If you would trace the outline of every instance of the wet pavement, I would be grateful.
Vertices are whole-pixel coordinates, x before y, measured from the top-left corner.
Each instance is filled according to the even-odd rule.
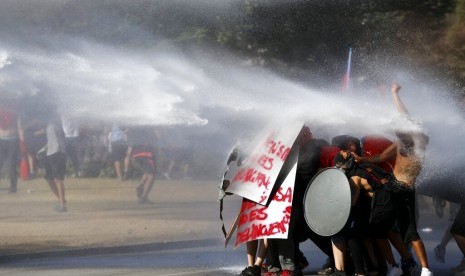
[[[58,213],[53,210],[57,200],[42,179],[20,182],[18,194],[7,194],[7,180],[0,180],[0,201],[2,205],[0,216],[2,223],[0,230],[0,275],[238,275],[245,266],[245,246],[234,249],[231,245],[224,249],[217,201],[217,184],[213,181],[157,181],[151,195],[152,205],[141,205],[137,203],[135,193],[136,181],[119,182],[113,179],[70,179],[65,180],[68,205],[68,213]],[[420,224],[421,234],[426,246],[432,270],[437,275],[448,275],[449,268],[458,264],[462,256],[453,240],[448,245],[445,265],[434,259],[433,249],[440,239],[447,221],[447,206],[443,218],[437,217],[432,206],[430,197],[420,197]],[[302,244],[302,250],[310,262],[310,266],[303,274],[312,275],[324,262],[324,258],[311,242]],[[226,203],[225,217],[229,219],[233,217],[240,203],[238,199],[230,197]]]

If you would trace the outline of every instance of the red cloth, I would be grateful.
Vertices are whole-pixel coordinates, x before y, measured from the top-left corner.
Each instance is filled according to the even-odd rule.
[[[379,154],[381,153],[393,143],[392,141],[384,137],[380,136],[366,136],[361,139],[362,145],[362,155],[367,157]],[[395,164],[395,157],[383,163],[377,164],[385,170],[391,173]]]
[[[337,153],[341,151],[341,149],[339,147],[331,145],[327,146],[322,147],[320,154],[320,167],[323,168],[334,167],[334,158]]]

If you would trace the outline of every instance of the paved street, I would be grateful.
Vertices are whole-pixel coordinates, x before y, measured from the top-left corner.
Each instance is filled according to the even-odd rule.
[[[245,248],[224,248],[218,215],[216,182],[176,181],[157,181],[151,197],[154,205],[138,205],[135,199],[135,188],[137,181],[120,182],[110,179],[66,179],[69,213],[56,213],[53,209],[56,200],[42,179],[37,179],[20,183],[18,194],[8,195],[6,180],[0,182],[0,197],[3,207],[0,213],[2,224],[0,231],[1,244],[0,275],[238,275],[245,265]],[[444,226],[447,221],[447,207],[444,216],[441,220],[434,214],[429,197],[422,197],[420,229],[427,248],[432,269],[436,275],[447,275],[448,269],[459,262],[461,255],[453,241],[448,245],[445,264],[438,263],[434,258],[432,250],[440,239]],[[305,275],[310,275],[319,268],[324,261],[323,257],[309,241],[301,247],[310,262],[310,267],[305,271]],[[237,209],[239,201],[231,196],[226,203],[225,217],[232,218]]]

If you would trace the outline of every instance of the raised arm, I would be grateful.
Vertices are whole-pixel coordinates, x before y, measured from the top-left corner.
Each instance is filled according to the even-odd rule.
[[[398,111],[403,114],[409,115],[409,113],[406,107],[400,98],[398,94],[401,88],[400,84],[394,83],[391,88],[391,92],[393,99],[394,102]]]
[[[381,163],[387,161],[397,155],[397,145],[396,143],[392,143],[389,147],[385,149],[382,153],[375,155],[367,157],[359,157],[355,159],[359,162],[379,163]]]
[[[394,103],[395,103],[397,109],[401,114],[410,115],[406,107],[400,98],[398,94],[401,87],[399,84],[395,83],[392,86],[391,91]],[[428,143],[429,141],[429,137],[425,134],[422,132],[412,132],[414,133],[410,133],[410,134],[416,141],[418,147],[424,149]]]

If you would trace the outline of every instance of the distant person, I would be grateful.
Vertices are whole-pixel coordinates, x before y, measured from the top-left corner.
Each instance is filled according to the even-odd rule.
[[[112,128],[108,136],[108,145],[110,154],[114,167],[117,178],[121,181],[123,180],[123,168],[122,168],[127,151],[128,150],[127,139],[125,131],[119,127],[119,125],[115,123]]]
[[[154,184],[155,178],[155,155],[153,150],[150,146],[142,145],[135,145],[131,147],[131,151],[132,157],[134,161],[143,172],[140,183],[136,189],[136,192],[139,204],[154,204],[147,198]]]
[[[48,121],[46,129],[47,144],[46,147],[46,154],[44,162],[45,174],[45,178],[54,194],[58,197],[59,203],[54,209],[58,212],[67,212],[65,196],[65,188],[64,181],[66,173],[66,164],[67,158],[65,146],[65,137],[62,126],[58,117],[51,115]]]
[[[401,132],[396,132],[399,141],[393,143],[384,151],[381,154],[368,157],[361,157],[356,161],[379,163],[384,162],[395,156],[396,161],[393,170],[393,174],[399,187],[403,186],[407,189],[402,189],[396,195],[400,205],[400,213],[399,224],[403,238],[406,243],[412,243],[413,249],[422,267],[421,275],[424,276],[434,275],[429,269],[427,256],[424,244],[417,230],[417,223],[416,212],[417,208],[415,192],[415,182],[422,169],[424,155],[429,139],[423,132]],[[408,116],[409,114],[398,94],[401,88],[398,84],[393,84],[391,91],[394,103],[400,113]]]
[[[0,172],[4,164],[6,165],[10,179],[10,184],[9,193],[17,193],[17,182],[18,176],[17,171],[19,152],[19,130],[21,127],[20,121],[14,101],[10,99],[0,99]]]
[[[35,118],[29,118],[29,117],[22,121],[24,132],[24,136],[27,148],[26,153],[27,153],[27,157],[29,172],[29,178],[34,178],[38,174],[39,168],[36,156],[39,151],[46,143],[46,131],[45,126]]]
[[[66,147],[66,152],[72,164],[73,170],[73,177],[80,177],[81,173],[80,172],[80,167],[78,155],[78,150],[80,142],[79,131],[79,127],[74,118],[64,115],[62,118],[62,125],[65,137]]]
[[[445,229],[440,242],[434,249],[435,256],[436,260],[442,263],[445,263],[446,246],[452,238],[453,237],[450,231],[457,215],[457,211],[458,211],[460,207],[459,203],[449,202],[449,214],[448,223]]]
[[[125,159],[125,170],[126,178],[132,159],[134,162],[134,167],[139,169],[142,173],[141,179],[136,191],[139,204],[153,204],[148,198],[150,192],[154,184],[155,179],[156,167],[155,161],[156,155],[155,150],[158,140],[157,132],[153,129],[149,127],[134,127],[127,130],[127,134],[128,148]]]

